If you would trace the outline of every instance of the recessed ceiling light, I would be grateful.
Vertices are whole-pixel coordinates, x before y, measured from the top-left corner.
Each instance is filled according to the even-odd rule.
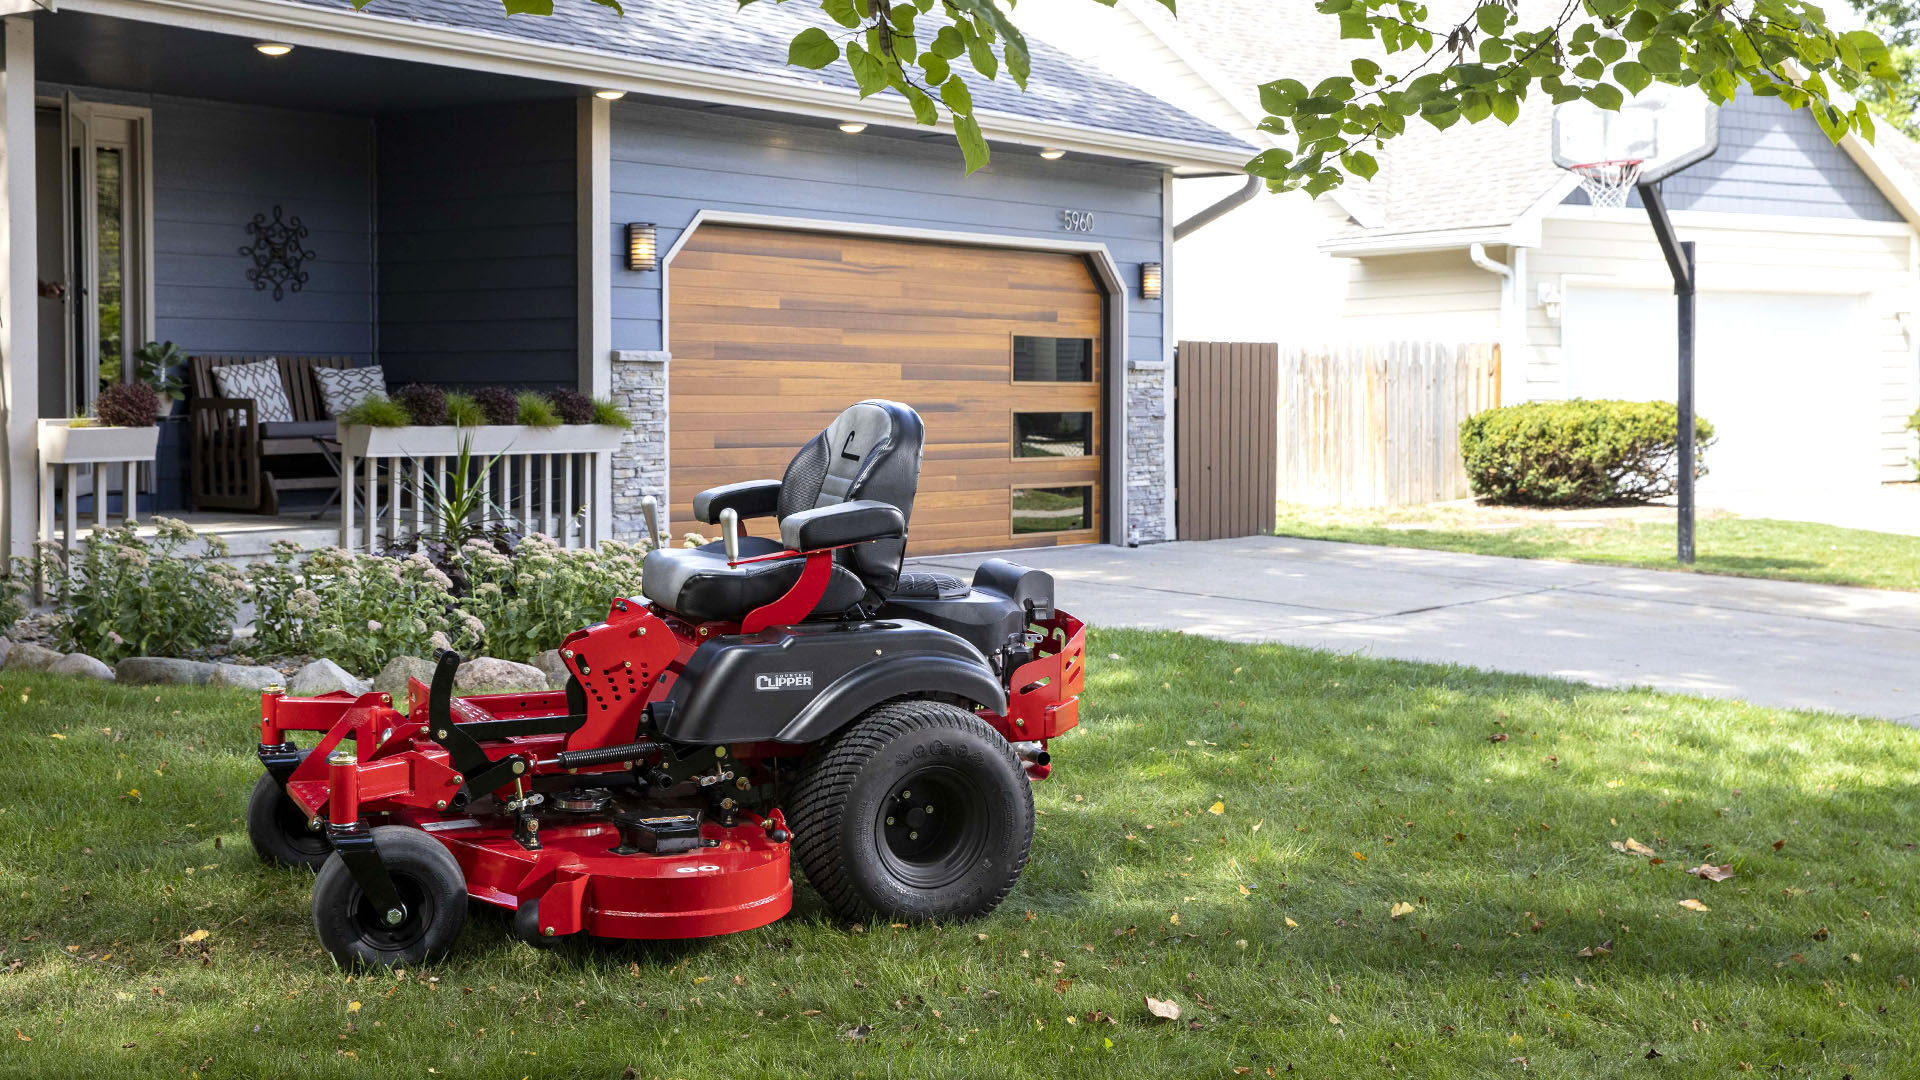
[[[1039,156],[1045,160],[1056,160],[1062,158],[1067,152],[1063,149],[1051,147],[1044,147],[1039,152]]]
[[[626,91],[610,89],[602,89],[594,91],[594,96],[600,99],[611,101],[618,100],[622,98],[626,95]]]
[[[838,128],[843,132],[849,134],[858,134],[864,131],[868,126],[865,122],[853,121],[846,121],[838,124]]]
[[[293,46],[289,44],[273,42],[258,42],[253,46],[257,51],[266,56],[277,57],[286,55],[293,50]]]

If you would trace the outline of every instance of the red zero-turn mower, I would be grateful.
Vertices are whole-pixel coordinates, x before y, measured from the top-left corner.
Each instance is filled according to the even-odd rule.
[[[725,485],[695,497],[695,517],[722,526],[724,539],[699,549],[659,547],[644,559],[644,599],[614,599],[606,621],[569,634],[559,653],[572,674],[564,692],[453,697],[457,655],[440,653],[431,686],[412,681],[405,714],[384,694],[262,697],[259,755],[266,768],[248,807],[253,846],[267,860],[319,868],[312,908],[320,941],[340,963],[406,964],[445,950],[463,927],[470,899],[514,910],[517,934],[538,946],[572,934],[648,939],[689,938],[747,930],[776,921],[791,909],[790,850],[829,907],[843,918],[963,919],[991,912],[1010,891],[1028,858],[1034,817],[1029,782],[1049,774],[1048,741],[1075,725],[1084,675],[1083,624],[1054,607],[1051,577],[1000,559],[981,563],[970,587],[946,575],[900,572],[924,440],[921,420],[908,406],[876,399],[852,406],[793,458],[783,479]],[[779,539],[740,535],[740,519],[777,518]],[[323,732],[310,751],[295,747],[292,731]],[[657,507],[644,505],[650,534],[660,536]]]

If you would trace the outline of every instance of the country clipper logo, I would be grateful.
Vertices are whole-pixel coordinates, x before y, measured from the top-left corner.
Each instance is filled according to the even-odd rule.
[[[762,692],[802,689],[811,689],[813,682],[813,674],[810,670],[801,672],[763,673],[756,676],[755,689]]]

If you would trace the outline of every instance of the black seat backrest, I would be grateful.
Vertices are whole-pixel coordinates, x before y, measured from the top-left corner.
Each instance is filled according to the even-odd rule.
[[[780,519],[799,511],[855,500],[874,500],[894,505],[909,522],[922,459],[924,428],[915,410],[901,403],[872,398],[847,408],[829,427],[807,443],[791,461],[782,480],[777,510]],[[892,588],[900,573],[906,541],[902,539],[859,544],[841,551],[837,557],[875,591]]]

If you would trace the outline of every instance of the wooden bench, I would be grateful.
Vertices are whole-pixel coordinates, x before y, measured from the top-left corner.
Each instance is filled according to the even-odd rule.
[[[276,476],[269,466],[275,459],[285,463],[323,453],[319,439],[333,437],[336,423],[326,413],[313,372],[317,368],[345,368],[354,366],[351,356],[284,356],[204,355],[189,357],[190,498],[195,509],[222,508],[277,515],[282,491],[338,489],[337,473],[305,476]],[[254,400],[221,397],[213,374],[216,368],[265,360],[277,361],[294,420],[261,424]]]

